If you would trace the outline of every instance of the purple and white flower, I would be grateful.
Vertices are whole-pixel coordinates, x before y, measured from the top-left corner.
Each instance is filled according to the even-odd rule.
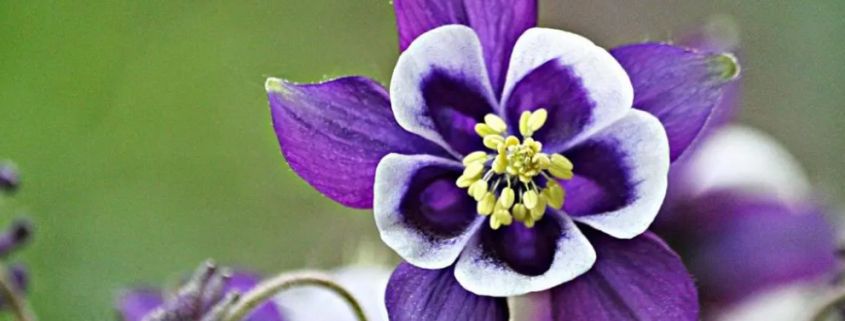
[[[594,320],[660,319],[695,320],[698,313],[695,286],[678,257],[658,238],[647,231],[664,200],[670,161],[679,158],[703,129],[726,85],[738,74],[738,67],[731,55],[692,50],[659,43],[636,44],[607,51],[583,37],[567,32],[536,27],[537,3],[531,0],[394,0],[402,50],[388,90],[364,77],[348,77],[317,84],[300,85],[271,77],[266,84],[277,138],[292,169],[323,194],[349,207],[373,208],[382,239],[406,261],[395,271],[387,291],[386,304],[392,320],[507,320],[510,313],[504,297],[541,291],[533,302],[548,302],[547,320],[577,319],[588,315]]]

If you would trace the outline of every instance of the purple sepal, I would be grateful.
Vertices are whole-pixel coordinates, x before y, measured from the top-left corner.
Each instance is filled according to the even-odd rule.
[[[497,298],[480,296],[467,291],[455,279],[452,267],[436,270],[428,270],[419,268],[407,263],[401,263],[391,276],[386,292],[385,301],[390,321],[508,321],[509,315],[506,298]]]
[[[501,96],[513,46],[524,31],[537,25],[537,0],[395,0],[394,3],[400,40],[400,48],[403,52],[417,37],[428,31],[445,25],[458,24],[469,26],[475,31],[481,41],[487,68],[493,88],[497,97]]]
[[[530,319],[537,321],[563,321],[576,320],[609,321],[669,320],[678,321],[698,321],[699,307],[695,284],[678,256],[657,237],[649,232],[629,240],[619,240],[585,227],[584,232],[595,247],[598,259],[592,270],[574,280],[547,291],[530,295],[533,314]]]
[[[703,130],[715,107],[720,103],[725,87],[733,82],[739,74],[739,66],[735,58],[730,54],[705,52],[658,43],[646,43],[625,46],[613,49],[611,53],[620,63],[627,72],[633,85],[635,93],[634,107],[648,112],[656,116],[663,123],[670,141],[670,156],[673,161],[682,155],[685,150],[691,145]]]
[[[316,189],[328,197],[344,205],[356,208],[372,208],[375,169],[381,158],[389,153],[412,154],[436,154],[440,152],[440,148],[429,142],[404,130],[397,124],[391,111],[389,99],[386,90],[374,81],[361,77],[347,77],[316,84],[294,84],[283,80],[271,78],[266,83],[275,131],[283,154],[293,170]]]

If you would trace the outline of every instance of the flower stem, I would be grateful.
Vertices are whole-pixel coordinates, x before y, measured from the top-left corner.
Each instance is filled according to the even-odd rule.
[[[343,299],[350,307],[356,316],[358,321],[368,321],[359,303],[349,292],[326,275],[321,273],[308,271],[299,272],[284,273],[262,282],[253,289],[244,294],[242,298],[230,311],[226,321],[238,321],[244,318],[253,310],[277,294],[287,289],[304,286],[314,286],[323,288],[332,291]]]
[[[828,319],[830,313],[834,310],[845,305],[845,290],[840,290],[827,301],[810,320],[815,321],[824,321]]]
[[[30,309],[26,299],[21,295],[12,282],[7,268],[4,264],[0,263],[0,295],[2,298],[7,300],[11,310],[18,321],[36,321],[36,318],[34,314]]]

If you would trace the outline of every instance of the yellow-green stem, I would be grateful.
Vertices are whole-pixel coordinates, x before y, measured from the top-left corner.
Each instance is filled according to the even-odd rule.
[[[19,292],[14,285],[8,272],[9,270],[4,264],[0,263],[0,295],[7,300],[11,310],[15,317],[19,321],[36,321],[37,319],[35,315],[31,310],[25,297],[21,296]]]
[[[230,310],[227,321],[238,321],[249,315],[250,312],[282,291],[292,288],[306,286],[313,286],[323,288],[333,292],[343,299],[348,304],[355,315],[358,321],[367,321],[366,315],[358,302],[349,292],[326,275],[321,273],[305,271],[301,272],[284,273],[262,282],[252,290],[244,294],[240,301]]]

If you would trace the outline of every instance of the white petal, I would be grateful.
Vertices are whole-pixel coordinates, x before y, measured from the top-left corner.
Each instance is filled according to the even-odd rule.
[[[665,130],[657,118],[643,111],[631,110],[625,117],[607,127],[587,140],[584,144],[602,143],[606,142],[614,147],[622,157],[616,160],[625,170],[625,176],[619,179],[626,181],[628,192],[626,203],[619,208],[600,213],[574,216],[574,220],[588,225],[616,238],[629,239],[638,236],[647,230],[656,217],[666,195],[668,185],[669,157],[669,145]],[[579,197],[576,190],[567,190],[569,199]],[[576,174],[578,169],[576,164]]]
[[[399,58],[390,83],[390,95],[392,108],[398,123],[407,130],[439,144],[456,155],[458,154],[438,131],[435,122],[423,96],[423,83],[433,72],[441,72],[455,78],[459,78],[461,83],[486,100],[488,106],[494,106],[495,100],[485,65],[480,41],[472,28],[460,25],[447,25],[427,32],[416,39]]]
[[[707,139],[684,164],[683,171],[680,177],[681,183],[694,195],[717,189],[746,189],[750,192],[774,195],[788,201],[805,200],[811,189],[803,169],[795,158],[781,145],[771,137],[760,131],[746,126],[732,125],[720,129]]]
[[[785,286],[764,292],[742,301],[738,305],[721,312],[715,319],[719,321],[808,321],[818,312],[822,305],[833,292],[825,288],[827,284],[811,283],[799,283]]]
[[[427,230],[408,219],[409,213],[403,212],[402,204],[411,189],[413,180],[419,171],[431,167],[454,168],[459,172],[462,167],[460,163],[429,155],[416,155],[412,156],[395,154],[389,154],[383,158],[376,169],[374,193],[374,211],[376,224],[383,241],[405,260],[418,267],[429,269],[445,268],[455,261],[471,237],[483,222],[484,217],[478,215],[473,211],[469,213],[448,213],[454,215],[468,215],[469,219],[466,224],[460,224],[447,235],[443,235]],[[466,197],[468,201],[475,202],[462,190],[454,197]],[[454,187],[454,181],[449,183]]]
[[[541,275],[535,276],[528,276],[520,274],[505,266],[502,262],[488,258],[488,254],[482,249],[480,237],[475,237],[458,260],[455,271],[456,278],[461,285],[469,291],[479,295],[492,296],[514,296],[548,289],[573,279],[589,270],[595,262],[597,254],[587,239],[575,225],[572,220],[564,215],[560,215],[557,220],[561,225],[562,233],[556,244],[557,248],[551,266],[548,271]],[[542,220],[556,219],[551,217],[546,217]]]
[[[582,85],[588,93],[595,106],[590,123],[581,133],[573,138],[564,148],[573,145],[624,116],[632,106],[634,97],[633,86],[627,74],[618,61],[613,58],[607,50],[597,46],[584,37],[564,31],[544,28],[533,28],[526,31],[516,42],[507,74],[501,106],[505,106],[508,99],[515,86],[520,80],[538,67],[552,60],[557,60],[559,64],[570,67],[582,81]]]

